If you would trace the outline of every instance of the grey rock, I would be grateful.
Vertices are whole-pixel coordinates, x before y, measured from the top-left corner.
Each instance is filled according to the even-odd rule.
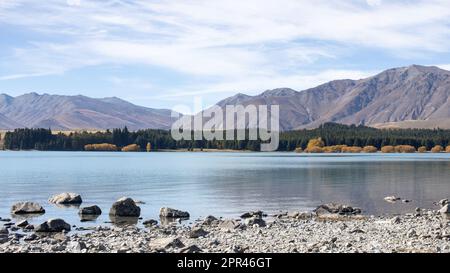
[[[16,226],[21,227],[25,227],[29,225],[29,224],[27,220],[25,220],[18,222],[16,225]]]
[[[317,215],[333,214],[348,215],[360,214],[361,213],[361,209],[357,208],[353,208],[353,207],[341,204],[331,203],[327,203],[329,204],[324,204],[317,207],[314,211]]]
[[[175,218],[189,218],[190,216],[190,214],[188,212],[175,209],[166,207],[162,207],[160,210],[160,217]]]
[[[176,248],[181,248],[185,246],[179,238],[173,237],[169,237],[165,238],[160,238],[152,240],[149,244],[149,247],[153,249],[159,249]]]
[[[234,220],[225,220],[221,222],[220,222],[218,226],[219,228],[223,230],[232,231],[237,229],[241,227],[241,224],[238,222]]]
[[[211,215],[210,215],[206,217],[205,218],[202,223],[202,225],[206,225],[207,226],[217,224],[219,223],[219,220],[215,217]]]
[[[9,234],[9,232],[7,228],[4,227],[0,229],[0,234]]]
[[[240,217],[244,219],[247,218],[257,217],[261,218],[266,215],[261,211],[254,211],[250,212],[247,212],[241,215]]]
[[[180,253],[199,253],[203,252],[202,249],[201,249],[196,245],[191,245],[186,247],[185,247],[180,250]]]
[[[198,228],[193,228],[193,229],[189,231],[188,236],[190,238],[197,238],[206,236],[209,232],[206,231],[202,228],[196,227]]]
[[[37,203],[33,202],[18,202],[20,203],[16,203],[12,206],[11,211],[12,214],[40,214],[45,213],[45,211],[43,207]]]
[[[401,222],[401,218],[397,216],[391,219],[391,223],[396,224],[402,223]]]
[[[439,201],[438,204],[442,207],[448,204],[449,204],[449,200],[447,199],[443,199]]]
[[[140,216],[140,212],[141,210],[139,206],[137,206],[132,198],[122,197],[113,204],[110,210],[109,214],[113,216],[126,217],[138,217]]]
[[[153,226],[158,224],[158,221],[153,219],[151,219],[143,221],[143,225],[148,226]]]
[[[383,199],[388,202],[393,203],[397,201],[401,200],[401,198],[396,196],[388,196]]]
[[[33,233],[28,235],[23,239],[26,241],[31,241],[35,240],[39,238],[40,237],[35,234]]]
[[[246,218],[244,223],[248,226],[252,226],[256,225],[260,227],[264,227],[266,226],[266,222],[261,218],[257,217],[254,217],[250,218]]]
[[[92,205],[94,206],[89,206],[80,208],[79,213],[79,215],[101,215],[102,211],[101,210],[97,205]]]
[[[62,219],[57,218],[59,219],[51,219],[37,226],[33,229],[37,232],[54,232],[69,231],[71,230],[71,226]]]
[[[66,192],[67,193],[61,193],[53,196],[48,200],[50,203],[59,204],[80,204],[82,203],[82,199],[80,195],[79,194]]]
[[[83,252],[81,251],[87,248],[87,247],[85,243],[81,241],[73,241],[75,242],[71,242],[67,245],[67,249],[73,252],[77,252],[78,253]]]
[[[450,213],[450,209],[449,204],[447,204],[443,206],[439,211],[439,212],[443,214],[447,214]]]

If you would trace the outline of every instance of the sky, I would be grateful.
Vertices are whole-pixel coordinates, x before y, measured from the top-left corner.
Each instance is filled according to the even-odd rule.
[[[412,64],[433,65],[450,70],[450,0],[340,0],[195,0],[102,0],[98,1],[78,0],[0,0],[0,92],[15,96],[31,92],[67,95],[84,95],[92,97],[119,97],[136,104],[156,108],[172,108],[178,105],[193,105],[196,97],[206,106],[237,93],[255,95],[269,89],[289,87],[299,91],[336,79],[358,79],[370,76],[389,68],[407,66]]]

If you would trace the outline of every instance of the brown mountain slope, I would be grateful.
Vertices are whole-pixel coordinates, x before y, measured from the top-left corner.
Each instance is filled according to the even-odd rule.
[[[79,129],[101,129],[116,128],[126,126],[132,130],[147,128],[169,129],[172,123],[171,111],[162,109],[154,109],[138,106],[116,98],[95,99],[83,96],[63,96],[31,93],[16,97],[12,97],[3,94],[0,98],[0,114],[9,120],[15,122],[15,124],[0,124],[2,129],[10,129],[20,127],[27,127],[34,128],[39,127],[56,129],[56,130]]]
[[[256,96],[249,96],[241,94],[220,101],[217,105],[224,108],[226,104],[259,105],[280,105],[280,129],[289,130],[300,128],[314,128],[326,122],[333,122],[347,124],[362,124],[370,126],[381,126],[386,123],[394,124],[398,122],[409,121],[421,121],[413,125],[420,125],[424,127],[439,127],[444,128],[448,127],[448,122],[441,122],[450,119],[450,72],[436,67],[414,66],[391,69],[369,78],[358,80],[337,80],[300,92],[286,88],[266,91]],[[402,123],[402,127],[409,123]]]

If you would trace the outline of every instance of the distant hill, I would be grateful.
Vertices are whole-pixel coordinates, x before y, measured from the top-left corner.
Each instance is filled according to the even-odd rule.
[[[117,128],[126,126],[132,130],[148,128],[163,129],[169,129],[172,123],[171,115],[171,111],[166,109],[155,109],[138,106],[117,98],[109,98],[97,99],[84,96],[66,96],[31,93],[15,97],[4,94],[0,94],[0,129],[11,129],[21,127],[36,128],[40,127],[58,130],[87,129],[100,129]]]
[[[327,122],[362,125],[383,128],[450,128],[450,72],[434,67],[413,65],[408,67],[390,69],[368,78],[357,80],[336,80],[301,92],[288,88],[269,90],[255,96],[247,95],[240,93],[216,103],[223,108],[227,105],[280,105],[280,129],[285,130],[308,128],[315,128]],[[170,116],[171,111],[166,109],[155,109],[138,106],[115,97],[111,98],[96,99],[83,96],[65,96],[31,93],[16,97],[12,97],[5,94],[0,94],[0,129],[9,129],[21,127],[41,127],[59,130],[88,129],[103,129],[127,126],[132,130],[147,128],[169,129],[173,121]]]
[[[384,127],[397,127],[405,128],[409,126],[423,128],[450,128],[450,72],[439,68],[414,65],[407,67],[390,69],[372,77],[359,80],[340,80],[332,81],[314,88],[299,92],[288,88],[269,90],[255,96],[249,96],[241,93],[218,102],[217,105],[223,107],[228,104],[257,105],[280,105],[280,129],[285,130],[304,128],[315,128],[326,122]]]

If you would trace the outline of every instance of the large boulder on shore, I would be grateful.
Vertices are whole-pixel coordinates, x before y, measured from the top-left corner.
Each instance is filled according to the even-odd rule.
[[[190,216],[190,214],[188,212],[170,208],[166,207],[164,207],[160,209],[160,217],[175,218],[189,218]]]
[[[51,219],[41,224],[36,226],[34,230],[37,232],[54,232],[69,231],[71,230],[71,226],[62,219],[57,218],[59,219]]]
[[[80,204],[82,203],[82,199],[80,195],[79,194],[66,192],[67,193],[63,193],[57,194],[53,196],[47,200],[51,203],[58,204]]]
[[[40,214],[45,213],[45,209],[39,204],[34,202],[20,202],[16,203],[12,206],[11,211],[12,214]]]
[[[109,213],[111,216],[128,217],[139,217],[140,215],[140,207],[136,205],[136,204],[132,198],[122,197],[114,203],[113,204],[111,208]]]

